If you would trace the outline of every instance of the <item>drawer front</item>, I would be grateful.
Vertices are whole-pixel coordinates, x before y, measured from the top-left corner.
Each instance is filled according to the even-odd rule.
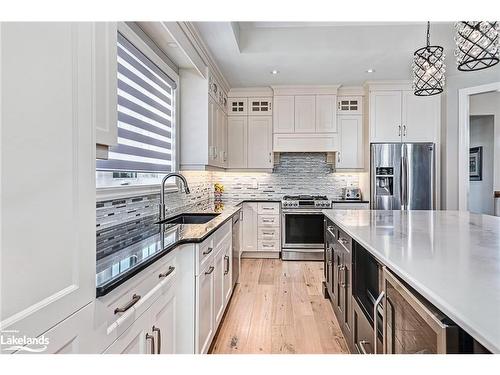
[[[258,226],[261,227],[279,227],[279,223],[280,223],[279,219],[279,215],[258,215]]]
[[[198,274],[198,272],[203,266],[210,257],[213,256],[215,248],[214,243],[214,236],[211,236],[201,243],[197,245],[198,247],[197,255],[198,259],[197,264],[196,274]]]
[[[279,240],[280,238],[280,232],[279,227],[260,227],[258,230],[258,239],[263,240]]]
[[[268,214],[278,215],[279,213],[280,208],[280,204],[275,202],[260,202],[262,203],[258,203],[258,214],[261,215],[270,215]]]
[[[214,248],[217,248],[221,243],[231,232],[231,226],[232,222],[233,221],[229,220],[219,228],[213,235],[214,240],[213,242]]]
[[[353,299],[352,303],[353,307],[353,326],[352,333],[353,345],[356,351],[360,354],[373,354],[374,350],[373,344],[374,336],[373,329],[369,322],[360,308],[356,301]]]
[[[352,244],[352,240],[350,236],[349,236],[343,231],[339,229],[338,232],[338,242],[346,249],[350,252],[351,250]]]
[[[258,251],[280,251],[280,245],[279,240],[258,240]]]
[[[177,264],[174,251],[141,272],[108,294],[104,296],[97,298],[95,302],[95,319],[94,326],[103,327],[109,336],[115,338],[124,332],[157,298],[162,292],[164,286],[175,280]]]

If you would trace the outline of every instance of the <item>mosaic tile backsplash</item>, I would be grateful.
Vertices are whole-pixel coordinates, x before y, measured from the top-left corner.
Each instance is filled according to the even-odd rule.
[[[237,200],[244,199],[280,199],[283,195],[306,194],[319,194],[326,195],[331,199],[340,198],[342,187],[359,187],[359,174],[353,173],[332,173],[331,168],[326,162],[326,154],[318,153],[281,153],[280,158],[280,163],[274,167],[273,173],[242,172],[204,172],[190,171],[182,172],[188,180],[191,194],[187,195],[182,191],[166,194],[167,215],[182,207],[197,203],[209,199],[213,199],[213,183],[221,183],[224,187],[223,199]],[[158,215],[159,194],[99,202],[96,205],[96,223],[98,231],[109,227],[152,215]]]

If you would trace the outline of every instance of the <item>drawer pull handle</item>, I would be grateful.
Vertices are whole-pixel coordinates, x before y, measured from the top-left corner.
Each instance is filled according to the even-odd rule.
[[[155,354],[161,354],[161,329],[155,326],[152,327],[152,332],[156,332],[157,334],[157,353]]]
[[[141,298],[141,296],[136,294],[135,293],[132,297],[132,298],[124,307],[120,307],[116,308],[115,307],[114,314],[122,313],[125,312],[138,302]]]
[[[274,210],[274,208],[272,207],[263,207],[263,210]]]
[[[213,250],[213,248],[211,247],[209,247],[208,250],[203,252],[203,255],[207,255],[211,253]]]
[[[359,347],[362,354],[369,354],[365,347],[366,344],[370,344],[369,341],[365,340],[361,340],[360,342],[359,340]]]
[[[264,223],[272,223],[275,221],[273,220],[263,220]]]
[[[263,232],[264,235],[274,235],[274,232]]]
[[[229,256],[225,255],[227,256],[224,256],[224,259],[226,263],[226,267],[224,273],[224,275],[227,275],[229,272],[229,266],[230,268],[229,261]]]
[[[164,278],[170,275],[175,269],[175,267],[171,266],[169,266],[169,268],[165,273],[161,273],[157,276],[160,278]]]
[[[210,274],[214,271],[214,267],[212,266],[210,266],[208,271],[205,272],[205,275],[209,275]]]
[[[151,344],[150,343],[151,350],[150,348],[151,352],[150,354],[155,354],[155,341],[154,336],[148,333],[146,333],[146,340],[150,340]]]

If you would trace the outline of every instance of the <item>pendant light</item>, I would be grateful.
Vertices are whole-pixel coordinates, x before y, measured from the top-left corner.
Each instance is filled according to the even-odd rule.
[[[455,55],[457,59],[458,70],[463,71],[475,71],[485,69],[496,65],[499,61],[500,50],[499,37],[500,22],[488,21],[461,21],[455,23],[455,40],[456,44]]]
[[[413,67],[413,86],[414,94],[418,96],[430,96],[442,93],[445,82],[445,56],[443,46],[430,46],[430,21],[427,24],[427,43],[425,47],[421,48],[414,52]]]

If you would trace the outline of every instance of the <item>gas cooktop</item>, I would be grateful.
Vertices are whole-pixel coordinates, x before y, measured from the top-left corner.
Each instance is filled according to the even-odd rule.
[[[324,195],[287,195],[282,198],[282,207],[285,208],[319,208],[319,209],[331,207],[331,201]]]

